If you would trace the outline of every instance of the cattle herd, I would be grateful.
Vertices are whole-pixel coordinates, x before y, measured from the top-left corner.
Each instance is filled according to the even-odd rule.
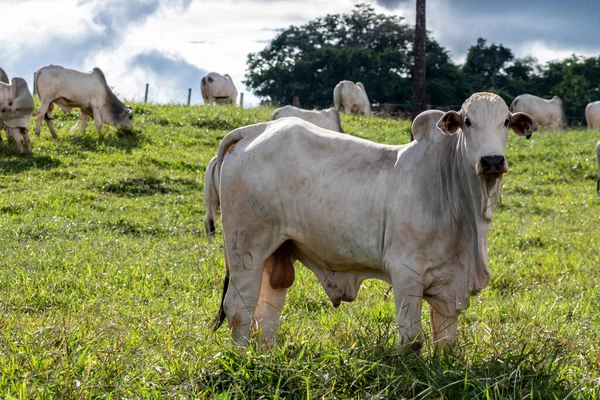
[[[235,342],[246,345],[253,330],[261,329],[265,343],[274,343],[286,295],[295,278],[294,261],[298,260],[315,274],[334,306],[355,299],[364,279],[377,278],[393,285],[400,342],[411,348],[419,348],[424,341],[421,320],[422,299],[429,303],[433,338],[439,351],[455,342],[458,315],[469,306],[470,298],[488,285],[487,235],[498,199],[502,176],[509,170],[505,155],[509,130],[528,139],[542,125],[560,129],[567,126],[560,98],[548,100],[525,94],[517,97],[509,107],[497,94],[476,93],[466,100],[459,111],[427,110],[416,117],[411,126],[414,142],[399,146],[384,145],[343,134],[339,111],[371,116],[370,106],[364,85],[343,80],[333,89],[333,108],[314,112],[286,105],[273,111],[271,121],[234,129],[224,137],[205,174],[204,200],[206,208],[205,227],[209,239],[214,236],[216,213],[221,207],[226,273],[219,316],[215,321],[216,328],[227,318]],[[57,66],[46,66],[35,72],[34,89],[40,100],[35,129],[37,137],[45,120],[53,137],[58,137],[51,118],[55,104],[65,112],[79,107],[82,116],[77,123],[85,133],[90,116],[101,136],[103,123],[131,131],[134,111],[115,96],[100,68],[84,73]],[[35,106],[25,79],[15,77],[10,81],[0,68],[0,128],[16,141],[18,152],[32,154],[29,129]],[[201,79],[201,91],[205,104],[235,104],[238,93],[230,76],[211,72]],[[600,101],[588,104],[585,111],[589,130],[600,130]],[[599,195],[600,191],[600,141],[596,147]]]

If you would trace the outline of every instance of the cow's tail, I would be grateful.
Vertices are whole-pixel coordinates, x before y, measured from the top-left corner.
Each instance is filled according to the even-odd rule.
[[[209,242],[215,234],[215,226],[216,214],[220,204],[220,201],[218,191],[219,180],[218,171],[216,168],[217,158],[213,157],[209,163],[206,170],[205,175],[204,198],[206,213],[204,222],[205,226],[205,229]]]
[[[338,130],[340,133],[344,133],[344,131],[341,124],[341,120],[339,112],[336,108],[333,108],[333,112],[335,117],[337,126],[338,126]]]
[[[247,128],[249,127],[241,127],[230,132],[223,138],[219,146],[216,165],[217,173],[220,182],[220,176],[221,168],[223,163],[224,157],[228,150],[238,142],[245,138],[246,134],[254,131]],[[221,326],[226,317],[224,309],[224,301],[229,284],[230,276],[228,261],[227,250],[225,250],[225,258],[226,272],[224,280],[221,302],[218,315],[214,319],[212,323],[213,329],[215,331]]]
[[[342,106],[342,98],[341,94],[342,90],[341,91],[341,86],[338,84],[334,89],[333,98],[334,96],[334,107],[339,111]]]
[[[43,95],[40,93],[38,84],[39,78],[44,68],[40,68],[35,74],[34,76],[33,89],[34,94],[37,94],[40,101],[41,103]],[[52,119],[50,111],[47,111],[44,115],[44,120],[47,121],[51,121]]]

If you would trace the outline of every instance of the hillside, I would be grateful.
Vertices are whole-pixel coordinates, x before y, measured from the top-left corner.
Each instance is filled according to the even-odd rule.
[[[33,157],[18,157],[13,143],[0,143],[0,392],[5,396],[50,398],[97,397],[294,398],[514,398],[596,398],[600,397],[600,198],[596,193],[593,147],[600,138],[599,131],[538,132],[528,141],[510,133],[507,155],[510,171],[504,178],[502,196],[489,238],[489,255],[492,281],[461,317],[456,353],[437,359],[428,345],[420,356],[403,356],[398,350],[393,296],[386,296],[388,284],[367,280],[356,301],[334,309],[312,274],[301,265],[288,297],[279,334],[280,347],[270,352],[236,350],[225,327],[213,334],[209,325],[219,306],[224,269],[221,238],[208,245],[203,228],[203,172],[223,136],[236,127],[266,121],[273,109],[136,105],[134,130],[131,134],[118,134],[111,127],[100,139],[91,123],[86,135],[68,133],[76,115],[56,117],[59,139],[53,141],[45,125],[40,138],[32,137]],[[404,121],[342,117],[345,132],[380,142],[397,144],[408,142],[410,125]]]

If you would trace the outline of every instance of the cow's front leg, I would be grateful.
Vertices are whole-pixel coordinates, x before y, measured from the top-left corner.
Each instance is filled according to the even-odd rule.
[[[102,136],[102,126],[103,120],[102,122],[101,114],[99,109],[94,109],[92,110],[93,114],[93,117],[96,128],[99,136]]]
[[[458,316],[452,317],[446,317],[436,311],[434,307],[430,305],[430,318],[434,342],[436,347],[436,352],[439,356],[443,349],[451,350],[456,338],[456,334],[458,322]]]
[[[390,274],[394,291],[399,337],[401,345],[417,351],[422,347],[423,339],[421,316],[423,296],[423,285],[419,267],[400,264],[390,269]]]

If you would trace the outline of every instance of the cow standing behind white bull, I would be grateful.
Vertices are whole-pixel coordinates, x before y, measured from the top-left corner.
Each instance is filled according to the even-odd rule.
[[[120,101],[111,90],[102,71],[98,68],[94,68],[89,74],[53,65],[40,68],[35,75],[34,87],[40,99],[40,104],[37,117],[35,134],[39,137],[42,120],[46,121],[52,136],[56,138],[57,134],[52,121],[51,114],[55,103],[66,113],[70,112],[72,108],[81,108],[80,122],[83,134],[86,130],[89,116],[93,118],[98,134],[102,137],[102,123],[112,125],[118,129],[131,130],[133,121],[133,110]],[[77,123],[71,130],[76,130]]]
[[[16,142],[19,152],[23,155],[23,143],[25,143],[28,153],[32,155],[29,133],[29,126],[35,106],[32,96],[24,79],[15,76],[10,85],[0,81],[0,121],[7,132],[7,136],[12,136]]]
[[[371,115],[370,103],[363,84],[360,81],[355,84],[351,81],[345,80],[338,83],[334,89],[333,95],[335,108],[341,111],[343,108],[344,114],[361,114],[368,117]]]
[[[211,72],[202,78],[200,87],[202,96],[205,104],[211,104],[215,103],[222,104],[234,104],[235,106],[238,92],[229,74],[221,75],[215,72]]]
[[[596,102],[591,102],[586,106],[585,110],[585,114],[588,130],[600,130],[600,101],[594,101]]]
[[[270,120],[275,120],[287,117],[297,117],[314,124],[322,128],[343,133],[339,113],[337,109],[332,107],[324,110],[305,110],[289,105],[276,109],[271,115]]]
[[[532,116],[538,124],[548,126],[552,128],[563,129],[567,127],[567,122],[563,107],[562,100],[557,96],[553,96],[552,99],[548,100],[529,94],[523,94],[515,98],[511,104],[510,109],[513,112],[523,112]]]
[[[505,156],[509,127],[519,135],[528,137],[539,127],[527,113],[512,114],[500,96],[478,92],[465,101],[460,112],[427,111],[418,116],[413,123],[414,142],[401,146],[384,145],[322,129],[297,118],[290,118],[239,128],[226,135],[219,146],[217,168],[220,174],[220,193],[227,273],[222,305],[217,325],[226,317],[237,343],[248,344],[252,327],[258,326],[267,342],[274,343],[287,291],[294,281],[294,260],[298,260],[314,272],[334,306],[356,299],[362,281],[369,278],[381,279],[393,284],[400,343],[420,347],[423,340],[421,321],[422,299],[430,304],[432,331],[438,348],[454,343],[459,313],[469,307],[469,299],[489,283],[487,236],[500,188],[501,178],[508,168]]]

